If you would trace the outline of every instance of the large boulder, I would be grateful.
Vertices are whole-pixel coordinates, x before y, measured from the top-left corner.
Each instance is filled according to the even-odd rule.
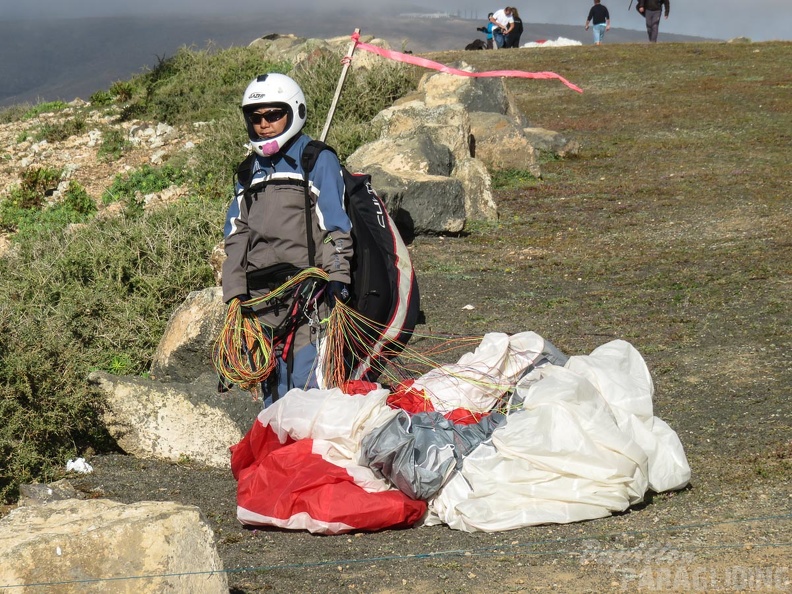
[[[528,123],[524,115],[517,107],[502,78],[498,77],[489,77],[477,78],[439,72],[426,74],[421,80],[418,87],[418,92],[424,94],[424,103],[429,107],[458,104],[462,106],[469,112],[489,112],[508,116],[522,127],[527,127]],[[463,71],[474,72],[474,68],[462,62],[451,66]]]
[[[236,388],[223,394],[217,392],[217,377],[211,373],[206,373],[190,383],[160,382],[140,377],[117,376],[97,371],[89,375],[89,382],[100,388],[105,394],[107,405],[103,420],[110,434],[126,453],[142,458],[155,458],[173,461],[188,458],[211,467],[226,468],[230,465],[229,447],[239,442],[260,410],[261,405],[248,394]]]
[[[169,502],[144,502],[128,505],[103,499],[81,501],[68,499],[35,506],[18,507],[0,521],[0,585],[20,588],[20,592],[45,591],[52,594],[72,592],[130,594],[228,594],[227,578],[215,545],[213,532],[197,508]]]
[[[151,378],[162,381],[192,381],[207,370],[212,368],[212,356],[213,346],[222,328],[225,319],[226,307],[222,300],[222,289],[218,286],[190,293],[185,300],[172,314],[154,356],[151,369]]]
[[[365,171],[372,175],[373,185],[402,231],[408,235],[426,233],[454,233],[462,230],[467,218],[497,219],[497,210],[492,195],[489,174],[484,166],[471,157],[469,144],[470,136],[470,124],[467,112],[459,105],[441,105],[429,108],[419,100],[403,101],[379,113],[372,122],[380,129],[380,139],[361,147],[347,158],[347,165],[354,170]]]
[[[461,104],[444,104],[430,107],[424,102],[414,98],[410,100],[400,101],[389,108],[383,110],[372,119],[372,126],[380,130],[380,139],[410,137],[418,132],[430,136],[435,143],[448,147],[455,160],[470,158],[469,138],[470,134],[470,119],[468,113]]]
[[[457,161],[451,176],[460,181],[464,189],[465,207],[465,213],[468,218],[475,220],[485,220],[492,221],[498,219],[498,210],[492,193],[491,178],[484,163],[480,159],[471,158]]]
[[[374,187],[385,203],[389,213],[406,238],[421,234],[444,233],[457,233],[463,230],[466,217],[464,188],[459,180],[451,177],[429,175],[419,172],[392,172],[373,166],[367,173],[371,174]]]
[[[410,173],[420,173],[432,176],[450,176],[454,165],[454,159],[448,147],[435,141],[431,136],[419,128],[410,135],[382,138],[376,141],[366,144],[364,148],[355,152],[347,160],[348,167],[356,171],[367,171],[373,167],[378,166],[391,172]]]

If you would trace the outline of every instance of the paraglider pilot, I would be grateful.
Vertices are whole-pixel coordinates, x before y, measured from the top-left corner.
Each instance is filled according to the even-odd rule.
[[[294,387],[305,389],[317,387],[317,346],[322,333],[322,324],[337,300],[346,301],[350,293],[350,264],[352,256],[351,223],[343,207],[344,186],[340,163],[333,151],[322,151],[307,178],[308,193],[305,189],[301,158],[303,150],[312,138],[302,132],[307,116],[305,96],[297,83],[285,74],[272,73],[259,76],[246,87],[241,104],[253,156],[245,185],[237,179],[234,198],[228,210],[224,233],[227,258],[223,265],[222,277],[223,299],[227,304],[236,299],[244,301],[269,293],[299,271],[312,266],[323,269],[329,276],[321,298],[295,312],[293,297],[275,300],[255,312],[263,326],[272,330],[278,362],[275,371],[261,389],[265,407]]]

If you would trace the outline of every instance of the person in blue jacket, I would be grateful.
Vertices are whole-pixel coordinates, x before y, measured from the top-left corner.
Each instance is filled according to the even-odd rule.
[[[494,49],[493,40],[493,30],[495,27],[494,23],[489,20],[485,26],[477,28],[478,31],[485,33],[486,43],[486,49]],[[493,14],[492,12],[488,14],[488,19],[492,19]]]
[[[329,276],[322,298],[295,312],[293,299],[276,300],[255,311],[263,326],[269,329],[278,345],[276,371],[262,387],[265,407],[294,387],[305,389],[318,386],[316,363],[323,324],[337,300],[346,301],[350,294],[350,267],[353,251],[350,220],[344,208],[344,186],[341,165],[333,151],[321,151],[307,179],[309,208],[306,203],[305,174],[301,165],[302,151],[312,138],[302,132],[307,118],[305,97],[298,84],[285,74],[270,73],[259,76],[248,85],[243,95],[241,106],[253,156],[246,185],[237,180],[234,199],[228,209],[224,233],[227,258],[223,263],[222,276],[223,300],[228,303],[235,299],[245,301],[263,295],[280,286],[298,271],[313,266],[323,269]]]

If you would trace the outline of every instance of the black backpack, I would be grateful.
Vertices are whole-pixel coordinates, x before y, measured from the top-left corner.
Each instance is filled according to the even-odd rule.
[[[346,211],[352,223],[353,257],[351,263],[351,299],[348,304],[373,324],[359,323],[360,336],[365,336],[367,345],[354,345],[346,355],[349,379],[363,379],[374,381],[379,375],[384,364],[404,348],[421,316],[418,284],[407,248],[383,202],[373,189],[370,176],[365,174],[353,174],[342,166],[345,194],[344,199]],[[335,151],[323,142],[313,139],[304,148],[301,164],[305,173],[307,190],[307,176],[313,168],[320,153],[324,150]]]
[[[352,224],[351,235],[354,247],[351,269],[351,297],[348,304],[364,318],[373,322],[356,321],[357,341],[346,346],[345,361],[348,379],[375,381],[389,359],[401,352],[411,336],[416,325],[422,322],[418,284],[407,248],[385,206],[372,187],[370,175],[352,174],[342,165],[343,180],[345,187],[344,206]],[[320,153],[325,150],[336,151],[319,140],[311,140],[303,150],[301,162],[304,173],[306,212],[311,208],[308,185],[308,175],[312,170]],[[252,162],[256,155],[251,154],[237,169],[237,179],[246,189],[250,181]],[[312,233],[310,227],[311,216],[306,216],[310,264],[314,262]]]

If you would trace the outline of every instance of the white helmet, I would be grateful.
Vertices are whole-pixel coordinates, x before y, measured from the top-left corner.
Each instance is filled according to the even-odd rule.
[[[244,93],[241,105],[244,115],[249,137],[253,150],[261,156],[270,156],[275,154],[283,148],[289,140],[299,133],[306,121],[306,108],[304,95],[298,84],[288,76],[277,73],[270,73],[259,76],[250,83]],[[287,112],[288,121],[283,133],[273,138],[264,139],[257,136],[248,114],[263,106],[283,107]]]

